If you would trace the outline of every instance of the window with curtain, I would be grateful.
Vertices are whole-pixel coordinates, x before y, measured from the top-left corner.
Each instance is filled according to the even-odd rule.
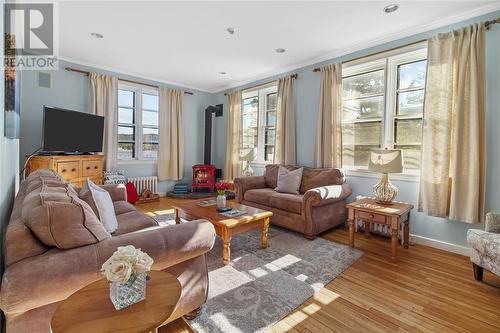
[[[254,161],[262,163],[272,163],[274,160],[275,138],[277,98],[277,85],[269,87],[242,92],[242,137],[240,151],[240,156],[244,156],[249,153],[253,152]]]
[[[394,52],[387,56],[352,65],[348,64],[343,65],[342,130],[342,163],[344,168],[351,169],[367,169],[369,154],[371,149],[379,148],[402,149],[404,161],[404,172],[411,174],[420,172],[420,155],[422,136],[422,122],[427,62],[426,57],[427,53],[425,47],[417,50]]]
[[[159,101],[157,89],[153,89],[140,86],[131,86],[120,84],[118,91],[118,160],[157,160],[158,153],[159,131]]]

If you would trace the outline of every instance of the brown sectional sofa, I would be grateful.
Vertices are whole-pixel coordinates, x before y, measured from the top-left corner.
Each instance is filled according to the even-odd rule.
[[[7,332],[25,333],[50,332],[50,320],[59,302],[87,284],[102,278],[100,271],[101,266],[119,246],[132,245],[148,253],[154,260],[153,269],[167,271],[177,276],[182,286],[181,297],[171,318],[174,319],[184,315],[193,315],[206,300],[208,287],[208,273],[204,254],[212,248],[215,238],[215,231],[212,224],[204,220],[169,226],[161,226],[153,219],[141,213],[126,201],[125,186],[113,185],[102,186],[111,194],[119,226],[113,236],[99,228],[95,223],[96,217],[84,202],[78,199],[75,191],[51,170],[38,170],[21,183],[20,190],[15,200],[12,215],[6,231],[5,242],[5,268],[0,291],[0,306],[6,316]],[[59,229],[50,235],[52,239],[42,241],[34,235],[42,235],[47,225]],[[66,224],[72,229],[60,230]],[[89,245],[80,246],[81,241]],[[56,244],[48,246],[47,242]]]
[[[273,189],[277,186],[278,164],[267,165],[264,176],[241,177],[234,180],[237,201],[243,204],[271,211],[273,212],[271,223],[302,233],[309,239],[314,239],[316,235],[331,228],[344,223],[346,219],[346,199],[352,192],[350,185],[346,183],[343,172],[339,169],[324,168],[324,169],[304,167],[300,190],[300,194],[279,193]],[[299,166],[284,166],[290,170],[296,170]]]

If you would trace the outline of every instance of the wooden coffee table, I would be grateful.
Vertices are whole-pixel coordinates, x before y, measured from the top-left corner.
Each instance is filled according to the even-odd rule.
[[[121,310],[117,311],[111,301],[109,295],[109,285],[106,279],[96,281],[79,290],[60,303],[51,320],[51,332],[56,333],[79,333],[84,332],[101,333],[118,332],[122,333],[155,332],[160,325],[165,324],[173,312],[181,295],[181,286],[176,277],[166,272],[150,271],[146,287],[146,299]]]
[[[180,223],[181,218],[188,220],[205,219],[210,221],[214,225],[217,235],[223,240],[223,263],[227,266],[230,262],[230,244],[232,236],[241,233],[257,229],[262,229],[261,240],[261,248],[267,248],[268,244],[268,233],[270,218],[273,214],[272,212],[263,210],[229,201],[227,205],[232,208],[246,211],[246,214],[238,217],[230,218],[224,216],[216,211],[216,206],[201,207],[197,204],[202,200],[195,201],[173,205],[176,215],[176,224]]]

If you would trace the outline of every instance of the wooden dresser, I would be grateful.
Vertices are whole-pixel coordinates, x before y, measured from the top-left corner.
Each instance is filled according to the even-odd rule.
[[[84,181],[89,178],[96,184],[103,184],[103,173],[104,155],[56,155],[54,156],[33,156],[29,161],[27,167],[27,174],[28,174],[38,169],[51,169],[55,171],[67,181],[78,187],[82,186]]]

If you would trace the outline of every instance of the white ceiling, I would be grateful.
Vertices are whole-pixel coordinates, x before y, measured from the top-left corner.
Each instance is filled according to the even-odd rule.
[[[191,88],[214,92],[236,86],[354,51],[500,9],[500,1],[412,1],[388,0],[384,1],[279,1],[275,2],[249,1],[196,2],[126,1],[95,2],[83,1],[59,1],[60,58],[78,63]],[[396,2],[400,4],[400,9],[391,15],[382,12],[384,6]],[[90,36],[91,31],[104,34],[104,39],[96,39]],[[230,36],[225,29],[230,26],[235,27],[236,33]],[[279,54],[275,52],[275,48],[285,48],[287,53]],[[219,75],[220,70],[228,73],[224,76]]]

